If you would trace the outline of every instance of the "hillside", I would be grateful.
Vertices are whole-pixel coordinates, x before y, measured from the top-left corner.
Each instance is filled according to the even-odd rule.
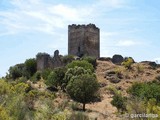
[[[149,66],[149,62],[135,63],[131,66],[133,66],[132,70],[129,71],[127,70],[122,66],[113,64],[111,61],[100,61],[98,60],[97,62],[96,75],[101,85],[100,92],[101,97],[102,95],[102,100],[99,102],[92,104],[87,105],[87,108],[96,112],[90,113],[92,117],[92,114],[97,115],[98,120],[107,120],[105,119],[112,120],[117,120],[122,119],[121,117],[116,115],[117,111],[116,107],[112,106],[110,102],[111,102],[113,95],[105,88],[112,86],[113,86],[122,92],[123,95],[127,96],[126,90],[135,82],[145,82],[152,81],[158,76],[160,72],[160,68],[153,68],[150,64]],[[105,78],[107,71],[112,72],[110,71],[115,71],[121,73],[122,79],[119,80],[121,81],[117,83],[113,83],[108,80],[110,79]],[[139,66],[140,68],[138,68]],[[137,70],[139,69],[139,71]]]
[[[92,102],[86,104],[86,110],[84,113],[82,110],[82,104],[76,102],[69,96],[67,92],[64,92],[61,86],[54,88],[48,86],[51,84],[46,84],[46,80],[39,74],[43,75],[44,74],[38,71],[29,79],[24,78],[26,77],[20,77],[14,80],[8,78],[6,82],[1,81],[0,83],[1,91],[0,89],[1,100],[0,101],[1,105],[0,109],[1,111],[0,115],[0,119],[5,120],[14,117],[18,119],[30,120],[31,119],[37,120],[40,119],[49,120],[47,119],[54,120],[90,120],[127,120],[131,118],[126,117],[126,113],[127,114],[137,113],[136,114],[145,112],[146,108],[149,111],[146,113],[154,113],[159,115],[160,110],[158,104],[153,104],[154,109],[148,105],[154,101],[153,98],[155,98],[158,103],[159,97],[156,98],[155,95],[159,96],[159,83],[157,83],[157,86],[152,86],[157,88],[151,92],[151,96],[144,96],[149,100],[145,101],[145,100],[137,97],[137,100],[131,95],[134,89],[128,94],[128,89],[132,87],[136,83],[146,83],[151,82],[155,80],[159,81],[160,67],[156,63],[147,61],[141,62],[139,63],[133,62],[130,67],[127,68],[123,65],[119,64],[115,64],[109,59],[104,60],[96,60],[95,74],[100,87],[100,88],[97,94],[97,98]],[[118,109],[113,104],[113,100],[116,95],[120,96],[120,98],[123,98],[122,101],[116,100],[116,104],[120,102],[121,104]],[[136,94],[138,95],[144,92],[150,88],[145,86],[145,89],[139,92],[139,88],[137,88]],[[57,74],[64,73],[63,69],[59,69]],[[86,62],[82,61],[83,64],[87,66]],[[122,105],[126,105],[123,110]],[[11,110],[15,107],[15,111]],[[7,102],[4,104],[3,100]],[[56,83],[50,83],[53,85]],[[143,93],[146,95],[148,93]],[[10,114],[13,112],[15,114]],[[143,85],[140,86],[143,88]],[[5,108],[9,108],[8,110]],[[158,120],[159,118],[155,119]]]

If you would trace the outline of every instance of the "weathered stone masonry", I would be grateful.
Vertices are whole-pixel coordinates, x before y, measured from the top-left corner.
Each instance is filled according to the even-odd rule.
[[[95,24],[82,25],[78,25],[72,24],[74,25],[69,25],[68,28],[68,54],[75,55],[80,57],[84,55],[91,56],[98,58],[100,57],[100,32],[99,28],[94,25]]]
[[[73,24],[68,26],[68,53],[69,55],[73,55],[81,57],[84,55],[88,56],[92,56],[98,58],[100,57],[100,32],[99,28],[97,28],[94,24],[82,25],[77,25]],[[61,57],[63,56],[59,55],[59,50],[56,50],[53,57],[46,53],[41,53],[36,56],[37,64],[37,70],[42,71],[48,68],[53,69],[59,67],[61,67],[65,65],[62,60]]]
[[[55,68],[64,66],[63,62],[62,61],[60,54],[59,56],[59,52],[57,49],[54,53],[54,56],[53,57],[46,53],[41,53],[36,56],[37,66],[37,70],[42,71],[48,68],[52,69]]]

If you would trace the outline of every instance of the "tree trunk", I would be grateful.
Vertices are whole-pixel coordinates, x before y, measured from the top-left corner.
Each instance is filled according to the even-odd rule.
[[[83,103],[83,111],[85,111],[85,103]]]

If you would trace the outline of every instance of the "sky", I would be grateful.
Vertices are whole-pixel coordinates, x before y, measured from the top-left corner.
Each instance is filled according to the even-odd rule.
[[[9,67],[19,63],[23,63],[27,59],[31,58],[35,58],[36,54],[40,52],[45,52],[53,55],[55,50],[59,50],[61,55],[67,55],[68,47],[68,25],[73,24],[87,24],[92,23],[96,25],[100,30],[100,57],[111,57],[115,54],[120,54],[125,57],[133,57],[137,62],[147,60],[152,61],[156,61],[160,60],[160,41],[159,43],[160,37],[159,31],[160,25],[160,6],[159,8],[160,0],[76,0],[9,0],[0,0],[0,68],[0,77],[5,75],[8,71]]]

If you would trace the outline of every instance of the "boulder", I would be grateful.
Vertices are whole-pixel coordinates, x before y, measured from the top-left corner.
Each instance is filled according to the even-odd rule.
[[[121,81],[116,75],[114,76],[109,77],[109,81],[112,83],[119,83]]]
[[[116,55],[118,54],[114,55],[112,58],[112,61],[114,64],[118,64],[119,65],[123,62],[124,58],[120,55]]]
[[[111,82],[112,83],[117,83],[121,81],[122,77],[123,76],[118,74],[113,70],[108,70],[107,72],[106,70],[105,77],[105,78]]]

